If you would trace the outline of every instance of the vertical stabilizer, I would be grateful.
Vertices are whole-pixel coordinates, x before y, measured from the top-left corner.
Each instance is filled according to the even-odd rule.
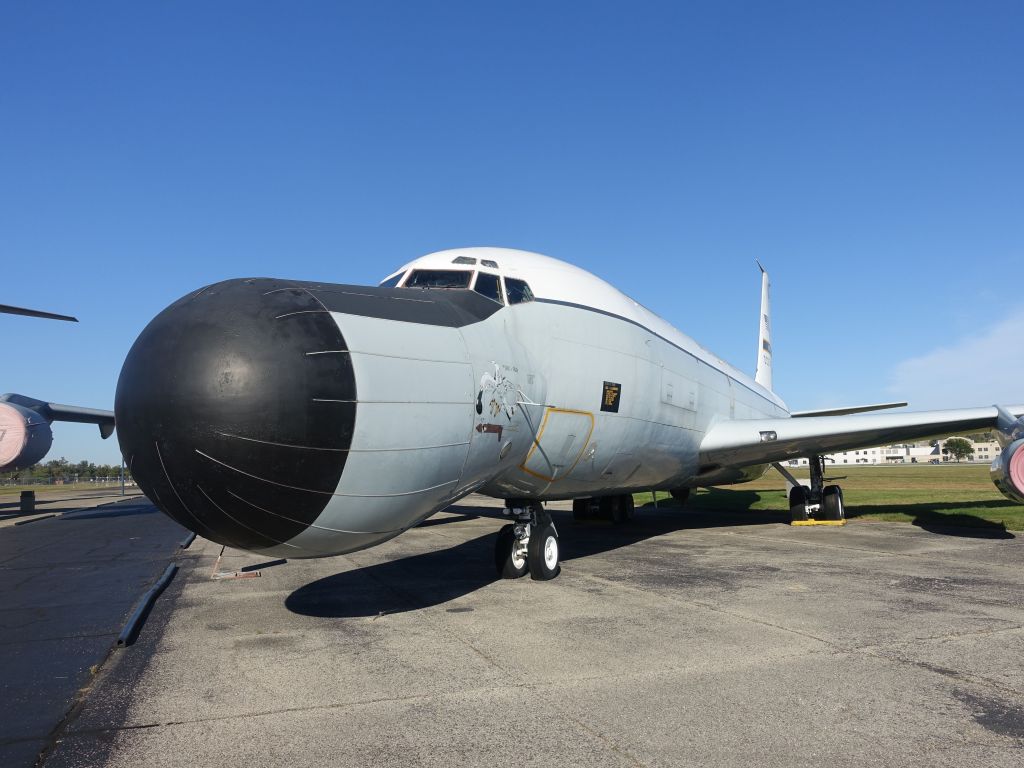
[[[768,274],[759,261],[757,263],[761,271],[762,279],[760,317],[760,329],[758,343],[758,353],[755,382],[772,391],[772,355],[770,325],[770,283]]]

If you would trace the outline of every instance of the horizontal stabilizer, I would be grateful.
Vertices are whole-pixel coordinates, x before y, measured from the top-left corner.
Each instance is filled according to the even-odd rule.
[[[792,418],[798,418],[824,416],[834,416],[847,415],[903,407],[907,406],[908,402],[895,402],[893,403],[887,403],[846,407],[840,408],[802,411],[797,411],[790,414]]]

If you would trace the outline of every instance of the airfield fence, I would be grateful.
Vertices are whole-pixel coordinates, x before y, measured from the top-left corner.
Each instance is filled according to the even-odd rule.
[[[0,487],[27,486],[47,486],[58,487],[66,485],[87,485],[97,487],[105,487],[120,486],[121,480],[119,476],[93,477],[82,477],[73,474],[68,476],[14,479],[10,478],[0,479]],[[125,486],[130,487],[135,485],[133,480],[125,478]]]

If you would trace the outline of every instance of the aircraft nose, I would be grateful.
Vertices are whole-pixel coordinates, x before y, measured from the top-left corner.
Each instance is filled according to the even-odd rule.
[[[310,527],[336,491],[351,444],[356,408],[355,380],[345,341],[331,314],[308,291],[285,280],[241,279],[215,284],[176,301],[150,322],[130,350],[119,377],[115,401],[117,432],[122,453],[142,491],[165,513],[203,537],[236,548],[287,553],[287,541]]]

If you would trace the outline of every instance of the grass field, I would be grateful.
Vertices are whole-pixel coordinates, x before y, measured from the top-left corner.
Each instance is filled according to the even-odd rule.
[[[837,467],[829,465],[826,469],[826,481],[840,484],[843,488],[848,517],[913,523],[924,526],[986,528],[997,530],[1024,530],[1024,507],[1005,499],[989,480],[988,465],[935,465]],[[788,504],[784,479],[774,470],[770,470],[762,479],[741,485],[695,491],[686,504],[686,508],[727,511],[732,513],[769,514],[781,519],[788,519]],[[0,497],[10,497],[22,491],[120,490],[120,484],[78,483],[58,485],[0,487]],[[650,493],[634,494],[637,506],[649,505],[653,501]],[[677,504],[666,492],[658,492],[658,506]],[[801,480],[808,477],[807,470],[795,470],[794,475]]]
[[[912,522],[918,525],[1024,530],[1024,505],[1015,504],[1002,496],[989,479],[989,465],[924,465],[837,467],[833,465],[826,466],[826,483],[838,483],[843,489],[848,518]],[[736,512],[788,513],[785,481],[773,468],[760,480],[740,485],[695,491],[686,504],[687,508]],[[652,503],[651,493],[635,494],[635,501],[638,506]],[[666,493],[658,493],[659,506],[674,503]],[[792,472],[799,480],[808,478],[807,470]]]
[[[120,490],[121,485],[119,481],[103,483],[82,482],[59,484],[13,485],[0,486],[0,497],[10,495],[18,495],[21,491],[30,490],[39,494],[49,491],[53,492],[68,491],[101,490]],[[129,488],[134,487],[129,483]]]

